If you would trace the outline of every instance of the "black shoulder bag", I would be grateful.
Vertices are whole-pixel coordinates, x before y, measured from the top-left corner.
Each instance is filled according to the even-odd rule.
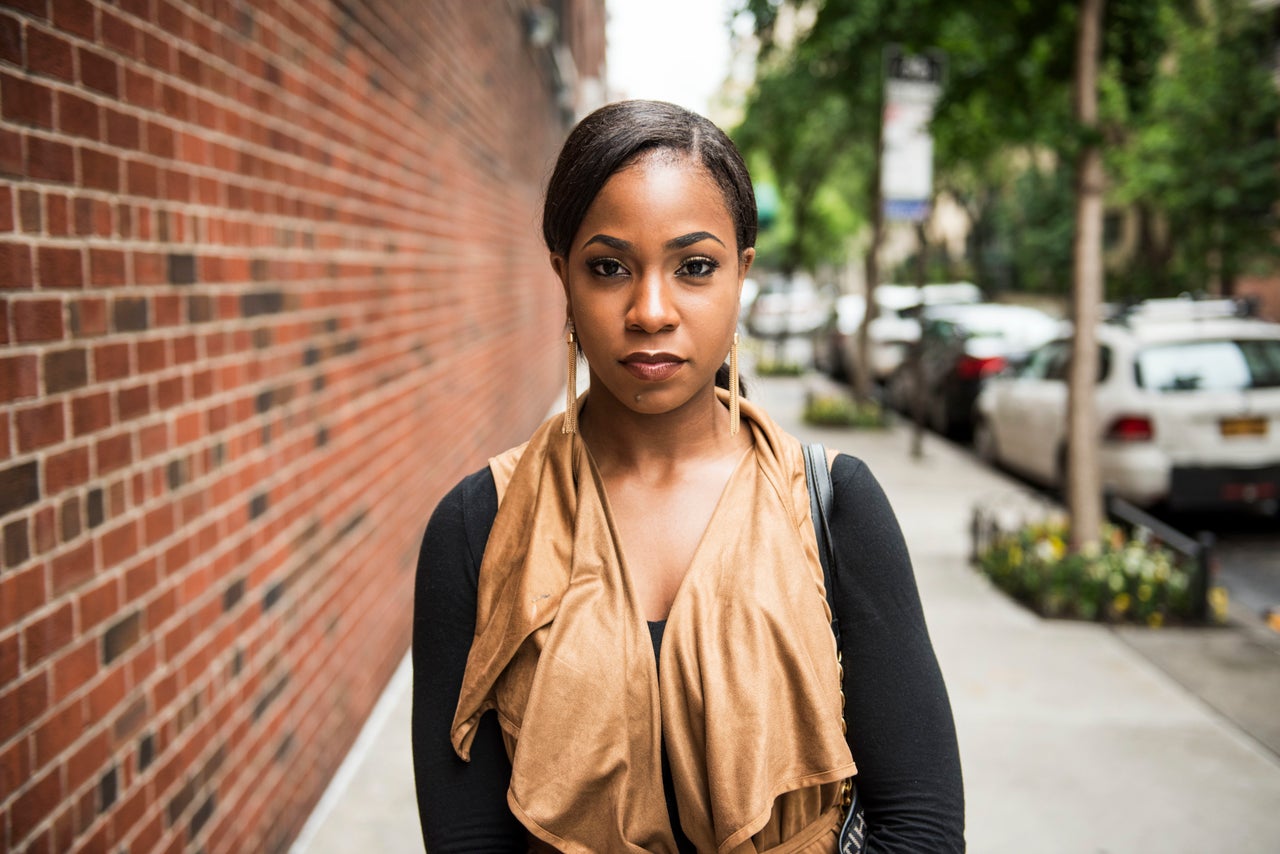
[[[819,555],[824,578],[824,585],[831,616],[831,628],[835,637],[837,649],[837,659],[841,681],[842,731],[848,726],[843,717],[844,696],[843,689],[843,668],[841,650],[841,634],[834,596],[834,586],[838,573],[829,530],[829,509],[833,504],[834,492],[824,446],[818,442],[803,446],[806,473],[811,505],[811,513],[817,538]],[[865,818],[865,810],[858,797],[856,786],[851,778],[846,780],[842,799],[846,812],[838,840],[838,854],[861,854],[865,848],[867,826]]]

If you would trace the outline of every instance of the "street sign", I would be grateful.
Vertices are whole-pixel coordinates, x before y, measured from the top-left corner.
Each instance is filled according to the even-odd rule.
[[[907,54],[896,48],[886,50],[885,65],[886,77],[882,137],[881,191],[885,217],[890,220],[920,222],[928,217],[932,195],[933,159],[933,141],[928,129],[941,88],[944,65],[940,53]]]

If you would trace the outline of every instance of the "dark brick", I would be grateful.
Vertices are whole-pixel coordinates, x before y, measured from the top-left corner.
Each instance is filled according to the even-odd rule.
[[[28,525],[26,519],[18,519],[4,526],[3,530],[4,550],[4,563],[6,567],[12,568],[26,561],[30,555],[28,536]]]
[[[106,632],[103,637],[102,655],[104,665],[109,664],[133,646],[139,639],[141,635],[141,615],[139,611],[134,612],[114,623]]]
[[[88,494],[86,504],[86,508],[87,524],[90,529],[95,528],[105,520],[104,498],[104,491],[100,488],[93,488]]]
[[[271,610],[280,600],[286,591],[286,582],[281,581],[273,584],[268,587],[263,595],[262,608],[264,612]]]
[[[72,349],[45,354],[44,366],[46,393],[51,394],[67,391],[84,386],[87,382],[87,358],[86,351],[82,349]]]
[[[175,825],[195,797],[196,781],[192,779],[188,779],[169,801],[165,809],[169,826]]]
[[[187,480],[187,467],[185,459],[176,459],[169,462],[167,466],[167,482],[170,489],[175,490],[179,489]]]
[[[118,769],[114,766],[100,777],[98,789],[98,809],[99,813],[105,812],[115,803],[118,792]]]
[[[116,332],[143,331],[148,328],[148,306],[146,298],[122,298],[116,300],[113,305],[113,321]]]
[[[270,267],[269,262],[265,259],[258,258],[251,261],[250,268],[251,278],[255,281],[263,281],[269,278],[269,273]]]
[[[255,398],[255,411],[259,414],[264,413],[271,408],[273,401],[273,391],[269,389],[258,393]]]
[[[141,772],[150,766],[155,757],[155,742],[153,733],[148,733],[139,741],[138,758],[138,771]]]
[[[279,313],[284,307],[284,294],[279,291],[263,291],[265,292],[248,293],[241,296],[241,314],[247,318],[267,314]]]
[[[32,461],[0,470],[0,517],[40,500],[38,468],[38,462]]]
[[[195,256],[189,253],[169,253],[168,258],[168,279],[172,284],[179,285],[194,284],[197,280],[197,268]]]
[[[327,444],[329,437],[328,429],[325,427],[320,427],[316,432],[315,440],[317,447],[323,447]]]
[[[249,516],[250,520],[255,519],[265,513],[269,505],[269,497],[267,493],[260,493],[251,499],[249,509]]]
[[[254,707],[251,718],[256,721],[262,717],[266,710],[283,692],[289,680],[287,673],[280,676],[259,698]]]
[[[65,500],[60,509],[60,518],[63,542],[68,542],[78,536],[81,531],[81,521],[80,500],[76,496]]]
[[[311,366],[317,363],[320,358],[320,353],[318,348],[313,345],[308,345],[304,352],[304,366]]]
[[[215,793],[211,792],[206,799],[202,802],[193,815],[189,827],[189,839],[194,841],[204,826],[212,816],[215,809],[216,801]]]
[[[222,600],[223,610],[228,611],[232,609],[243,597],[245,590],[245,580],[242,578],[231,583],[224,591]]]
[[[197,323],[206,322],[212,319],[213,313],[213,308],[212,301],[208,296],[202,295],[193,295],[188,298],[187,303],[187,311],[188,321],[192,323]]]

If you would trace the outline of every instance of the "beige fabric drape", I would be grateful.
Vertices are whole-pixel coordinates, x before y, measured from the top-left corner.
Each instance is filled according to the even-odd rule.
[[[513,765],[508,804],[540,846],[568,852],[675,851],[661,780],[660,749],[665,738],[684,832],[700,850],[736,853],[834,851],[840,782],[856,771],[842,734],[838,668],[812,526],[800,444],[745,401],[741,411],[755,441],[727,484],[668,616],[658,669],[643,614],[636,601],[599,475],[580,436],[561,434],[558,417],[542,425],[528,443],[490,461],[501,499],[480,570],[477,625],[453,726],[453,747],[466,760],[480,714],[496,709]]]

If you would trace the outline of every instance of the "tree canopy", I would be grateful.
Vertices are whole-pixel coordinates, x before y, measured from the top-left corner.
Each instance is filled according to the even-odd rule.
[[[932,125],[935,144],[935,187],[963,205],[971,221],[969,267],[980,283],[1065,292],[1069,285],[1071,226],[1075,155],[1087,137],[1072,118],[1074,50],[1078,5],[1030,0],[975,0],[965,5],[926,0],[745,0],[761,42],[760,72],[735,137],[748,155],[766,163],[783,199],[783,220],[791,225],[770,247],[781,267],[810,266],[848,248],[840,233],[866,227],[877,203],[875,169],[882,106],[884,49],[892,45],[911,51],[939,48],[946,56],[948,74]],[[1275,43],[1268,17],[1243,0],[1108,0],[1103,28],[1099,136],[1106,157],[1108,206],[1120,233],[1135,235],[1109,267],[1109,285],[1116,293],[1137,295],[1220,286],[1228,290],[1240,270],[1275,258],[1275,203],[1280,194],[1279,95],[1267,61]],[[812,22],[795,38],[783,26],[807,15]]]

